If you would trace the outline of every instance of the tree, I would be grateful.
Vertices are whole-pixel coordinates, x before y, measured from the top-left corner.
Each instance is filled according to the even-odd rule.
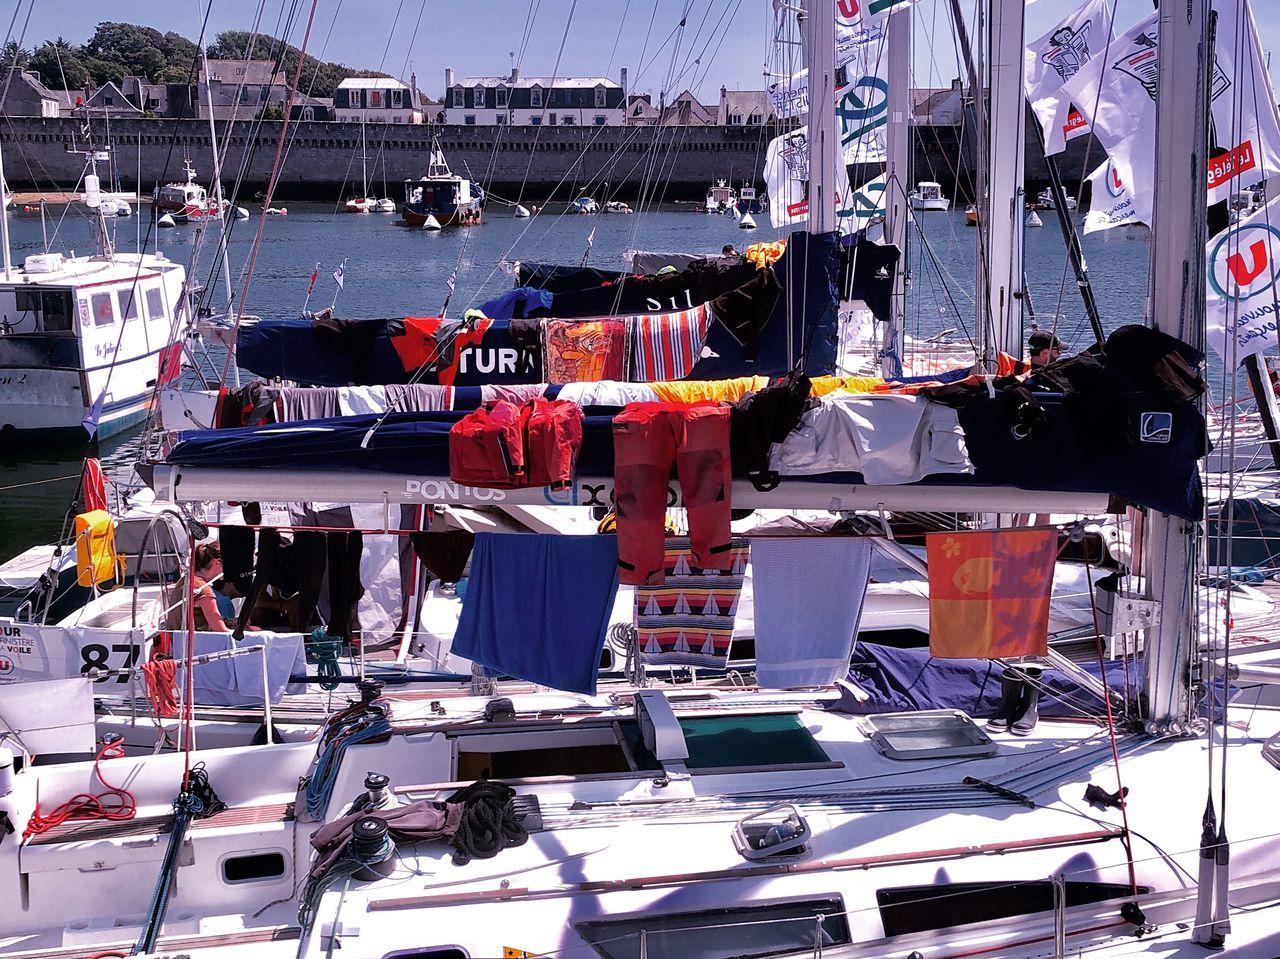
[[[90,56],[82,58],[85,67],[88,71],[91,85],[100,86],[108,82],[120,84],[127,72],[123,66],[116,62]]]
[[[30,54],[18,44],[17,40],[9,40],[0,49],[0,58],[6,70],[11,66],[15,65],[25,67],[29,61]]]
[[[35,73],[48,88],[58,90],[83,90],[90,82],[90,73],[77,51],[70,49],[60,49],[54,42],[49,42],[36,49],[31,55],[27,65],[28,69]]]

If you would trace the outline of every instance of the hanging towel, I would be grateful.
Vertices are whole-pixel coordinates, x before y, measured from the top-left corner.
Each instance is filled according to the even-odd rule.
[[[702,570],[695,565],[688,537],[672,537],[665,542],[665,580],[662,586],[635,587],[635,621],[641,660],[645,665],[685,665],[725,669],[749,553],[748,541],[740,536],[731,541],[731,564],[728,570]]]
[[[381,414],[388,409],[388,396],[386,386],[381,385],[344,387],[339,389],[338,402],[339,415],[346,416],[369,414]]]
[[[243,641],[231,644],[236,648],[266,646],[268,695],[272,703],[278,703],[285,693],[301,693],[307,691],[303,683],[290,684],[291,675],[304,675],[307,671],[303,639],[300,633],[278,633],[263,631],[248,633]],[[251,703],[262,702],[264,695],[261,651],[236,657],[230,660],[237,690],[243,701]]]
[[[333,387],[312,388],[308,387],[281,388],[277,402],[277,422],[287,422],[334,417],[342,415],[339,406],[339,388]]]
[[[589,320],[547,320],[543,327],[546,381],[554,385],[581,381],[626,380],[628,365],[627,360],[628,348],[627,323],[622,319],[608,318]]]
[[[632,380],[647,383],[658,381],[680,380],[688,376],[702,351],[710,321],[710,313],[705,303],[691,309],[679,312],[636,316],[632,318]]]
[[[599,660],[618,584],[616,535],[476,534],[470,576],[452,652],[504,674],[562,690],[594,695]]]
[[[533,399],[543,398],[547,388],[547,384],[496,385],[486,384],[480,387],[482,403],[487,404],[505,400],[519,406]]]
[[[857,631],[869,576],[872,547],[869,540],[852,537],[754,537],[751,542],[757,681],[761,687],[786,688],[829,685],[847,674],[850,654]]]
[[[460,530],[448,530],[440,532],[413,532],[409,537],[415,554],[425,567],[441,582],[456,583],[462,578],[473,549],[476,537],[472,532]]]
[[[454,405],[454,387],[431,384],[386,385],[388,409],[399,412],[427,412],[452,410]]]
[[[648,383],[630,383],[614,381],[600,381],[589,383],[572,383],[564,385],[560,390],[557,398],[575,403],[580,407],[588,407],[597,406],[622,408],[631,403],[644,402],[658,402],[659,396]]]
[[[1047,630],[1058,536],[1054,530],[1003,530],[928,534],[926,541],[929,570],[930,646],[932,655],[942,658],[994,658],[1047,655]]]

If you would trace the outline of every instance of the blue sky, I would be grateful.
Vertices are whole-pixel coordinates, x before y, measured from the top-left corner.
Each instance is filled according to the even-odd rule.
[[[628,67],[631,89],[640,92],[692,90],[705,102],[715,102],[721,84],[733,89],[762,89],[772,14],[770,0],[439,0],[319,0],[308,50],[321,58],[407,78],[411,68],[417,75],[420,88],[436,98],[442,93],[444,68],[452,67],[459,76],[506,74],[515,62],[525,75],[606,75],[617,80],[620,67]],[[199,13],[210,1],[132,0],[109,11],[99,0],[35,0],[23,45],[29,48],[60,35],[77,44],[87,40],[99,20],[111,18],[176,31],[194,40],[200,32]],[[920,0],[916,10],[917,37],[913,85],[946,86],[957,71],[944,0]],[[209,37],[228,29],[251,29],[259,0],[212,0]],[[1063,0],[1031,0],[1027,9],[1027,38],[1043,34],[1067,7]],[[1280,64],[1280,22],[1262,12],[1277,0],[1253,0],[1264,49],[1278,52],[1272,75],[1274,84]],[[1151,0],[1118,0],[1117,33],[1153,9]],[[268,0],[262,30],[277,35],[284,31],[278,18],[289,4]],[[289,40],[300,47],[304,21],[298,21],[289,32]],[[12,2],[3,5],[5,27],[14,13]],[[22,18],[31,0],[19,0]],[[971,10],[973,0],[961,4]]]

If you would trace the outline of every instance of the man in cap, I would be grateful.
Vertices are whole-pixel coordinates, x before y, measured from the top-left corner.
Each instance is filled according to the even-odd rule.
[[[1029,335],[1028,344],[1031,364],[1034,370],[1040,369],[1058,359],[1062,351],[1068,348],[1066,344],[1061,342],[1054,334],[1046,331],[1038,330]]]

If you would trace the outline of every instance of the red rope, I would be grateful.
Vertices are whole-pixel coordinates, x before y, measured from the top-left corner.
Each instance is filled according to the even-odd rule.
[[[116,821],[130,820],[136,815],[136,800],[131,792],[106,781],[100,770],[100,764],[103,759],[121,758],[125,755],[122,743],[117,742],[104,745],[95,758],[94,775],[106,789],[98,794],[81,793],[64,802],[47,814],[41,814],[39,802],[23,832],[23,842],[33,836],[45,832],[68,821],[85,821],[101,819]]]
[[[144,676],[147,695],[157,715],[162,718],[175,718],[178,714],[175,686],[177,663],[171,659],[154,659],[144,663],[142,669]]]

